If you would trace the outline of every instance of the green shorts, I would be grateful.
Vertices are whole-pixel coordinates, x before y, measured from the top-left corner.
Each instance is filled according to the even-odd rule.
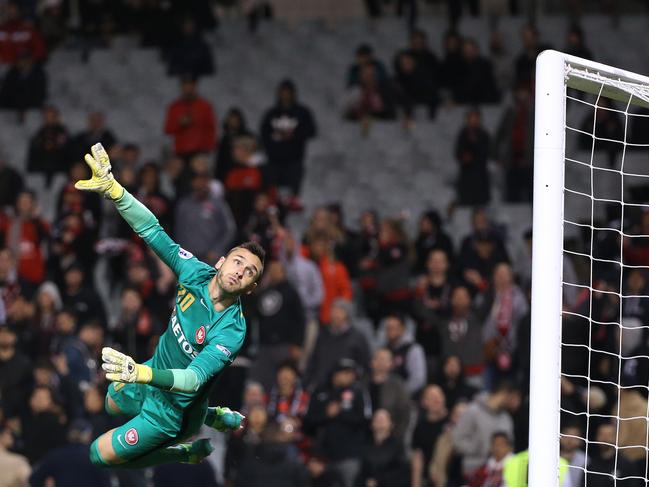
[[[161,392],[149,385],[139,384],[112,383],[108,389],[106,403],[106,407],[109,413],[116,414],[108,405],[108,397],[112,399],[123,414],[132,417],[129,421],[116,429],[112,436],[112,446],[119,457],[126,460],[137,458],[159,448],[173,445],[197,433],[204,420],[203,408],[194,408],[184,414],[169,405],[166,401],[161,400]]]

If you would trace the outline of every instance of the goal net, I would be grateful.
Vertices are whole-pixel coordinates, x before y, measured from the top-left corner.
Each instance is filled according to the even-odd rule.
[[[537,59],[536,85],[532,313],[532,351],[530,393],[530,434],[529,487],[559,486],[646,486],[649,473],[647,459],[649,432],[647,427],[649,382],[649,78],[629,72],[548,50]]]

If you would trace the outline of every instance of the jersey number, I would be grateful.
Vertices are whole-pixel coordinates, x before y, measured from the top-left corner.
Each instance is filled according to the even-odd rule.
[[[180,284],[177,294],[177,303],[179,303],[180,309],[183,313],[195,302],[195,297],[190,293]]]

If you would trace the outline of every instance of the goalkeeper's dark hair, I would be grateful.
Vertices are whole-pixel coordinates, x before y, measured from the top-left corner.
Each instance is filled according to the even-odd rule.
[[[252,241],[248,241],[240,244],[235,247],[228,252],[228,255],[238,248],[244,249],[250,252],[254,255],[258,257],[261,262],[263,268],[265,264],[265,260],[266,252],[262,246],[256,242]]]

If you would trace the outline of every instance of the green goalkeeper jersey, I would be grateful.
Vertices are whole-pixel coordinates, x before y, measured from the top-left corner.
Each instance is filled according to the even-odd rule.
[[[115,203],[119,212],[135,231],[152,249],[161,260],[171,268],[178,278],[176,301],[166,330],[160,338],[152,358],[145,363],[155,369],[192,369],[198,378],[198,389],[194,392],[170,392],[147,385],[143,410],[163,426],[168,425],[176,430],[176,423],[184,423],[182,429],[188,428],[187,421],[202,423],[210,389],[221,370],[233,361],[242,347],[247,332],[240,299],[222,311],[215,311],[209,295],[208,285],[217,272],[213,267],[199,260],[172,240],[162,228],[153,214],[125,190],[124,195]]]

